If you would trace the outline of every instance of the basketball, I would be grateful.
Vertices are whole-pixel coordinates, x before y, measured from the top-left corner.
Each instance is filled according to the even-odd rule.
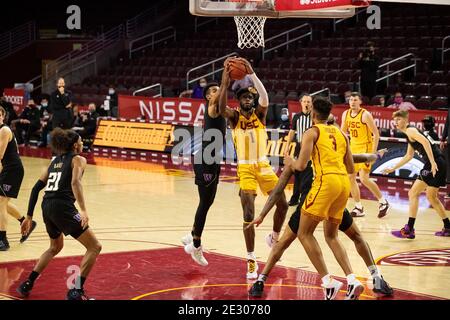
[[[240,80],[244,78],[246,76],[247,72],[245,64],[242,61],[238,60],[231,60],[230,63],[230,75],[231,79],[236,80]]]

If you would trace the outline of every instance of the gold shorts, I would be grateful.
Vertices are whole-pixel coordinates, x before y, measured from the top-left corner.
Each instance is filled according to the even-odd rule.
[[[316,177],[302,207],[302,213],[307,215],[318,221],[326,220],[333,223],[340,224],[342,220],[344,210],[346,206],[350,193],[350,183],[348,175],[328,174],[322,176]]]
[[[273,170],[269,162],[260,162],[256,164],[239,164],[237,172],[239,178],[239,182],[241,191],[247,193],[256,194],[258,185],[263,193],[266,195],[275,188],[278,182],[278,177]]]
[[[357,145],[351,146],[351,150],[352,154],[372,153],[373,146],[372,142],[368,144],[362,145]],[[369,173],[371,172],[372,167],[372,163],[355,163],[354,165],[355,169],[355,173],[359,173],[360,170],[363,170]]]

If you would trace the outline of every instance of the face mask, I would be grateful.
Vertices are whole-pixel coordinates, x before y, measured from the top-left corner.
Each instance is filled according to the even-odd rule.
[[[395,103],[397,104],[401,104],[403,102],[403,98],[401,97],[396,97],[394,100]]]
[[[114,89],[109,89],[109,91],[108,91],[110,95],[114,94],[115,90],[114,92]]]
[[[42,105],[41,103],[42,107],[47,107],[49,105],[46,103],[42,103]]]
[[[281,115],[281,120],[284,121],[288,121],[288,115]]]
[[[205,88],[207,84],[203,82],[201,82],[200,85],[200,87],[204,88],[204,86]]]

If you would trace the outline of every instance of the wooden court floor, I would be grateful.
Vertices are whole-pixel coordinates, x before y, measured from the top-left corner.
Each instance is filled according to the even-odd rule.
[[[84,178],[84,189],[91,227],[97,235],[103,246],[102,254],[115,253],[130,253],[154,249],[170,249],[181,245],[180,238],[190,230],[198,199],[191,172],[166,168],[164,164],[157,162],[119,161],[104,159],[96,159],[96,165],[88,165]],[[389,234],[392,229],[399,229],[406,223],[408,206],[405,194],[382,188],[384,194],[391,203],[392,207],[388,215],[381,220],[377,218],[377,202],[369,200],[363,201],[368,216],[356,220],[380,265],[384,277],[393,287],[422,294],[450,299],[450,278],[449,274],[450,258],[450,238],[436,238],[433,233],[443,227],[438,215],[429,208],[425,197],[420,200],[420,211],[416,225],[416,240],[396,239]],[[238,195],[238,187],[232,176],[225,176],[220,184],[215,202],[209,213],[202,241],[207,251],[205,255],[208,260],[208,253],[220,254],[245,259],[246,253],[242,229],[242,212]],[[12,248],[7,252],[0,252],[0,271],[4,263],[18,262],[37,259],[48,246],[48,242],[39,205],[34,216],[39,225],[26,244],[19,244],[19,223],[9,218],[8,234]],[[25,177],[19,198],[13,201],[22,212],[26,212],[29,193],[40,173],[48,164],[50,160],[24,157]],[[294,242],[284,255],[278,265],[308,271],[314,270],[299,242]],[[263,239],[271,230],[272,220],[270,215],[256,231],[256,253],[259,261],[264,262],[270,252]],[[357,254],[352,242],[344,236],[341,236],[356,274],[363,279],[370,276],[362,260]],[[330,270],[336,276],[344,276],[325,243],[319,226],[317,237]],[[84,253],[80,245],[67,237],[61,257],[79,256]],[[259,194],[256,200],[256,212],[262,209],[266,198]],[[245,261],[242,259],[242,275],[242,283],[246,283],[245,276]],[[185,256],[182,250],[176,250],[172,254],[175,261],[179,255]],[[199,268],[188,260],[182,268]],[[160,275],[164,280],[164,266],[162,262]],[[354,204],[350,198],[348,208]],[[31,270],[26,269],[22,278]],[[290,207],[288,217],[294,209]],[[288,189],[287,196],[292,193]],[[0,278],[5,274],[0,272]]]

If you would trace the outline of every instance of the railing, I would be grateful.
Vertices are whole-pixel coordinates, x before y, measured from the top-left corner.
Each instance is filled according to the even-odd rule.
[[[43,76],[39,75],[26,82],[28,84],[32,84],[33,86],[33,91],[42,87],[42,77]]]
[[[411,53],[407,53],[409,54],[404,55],[393,60],[391,60],[385,63],[380,65],[379,68],[387,67],[387,75],[380,78],[376,79],[376,82],[379,82],[385,79],[387,79],[387,85],[389,85],[389,78],[397,74],[409,69],[414,68],[414,75],[416,75],[417,66],[417,62],[416,61],[412,64],[399,70],[397,70],[390,74],[389,65],[393,63],[409,57],[411,57],[415,58],[415,55]],[[417,59],[412,59],[415,60],[416,60]]]
[[[449,51],[450,50],[450,46],[449,48],[445,48],[445,43],[447,39],[450,39],[450,35],[447,36],[442,39],[441,56],[441,63],[443,64],[445,59],[444,58],[445,52]]]
[[[320,94],[320,93],[328,91],[328,97],[330,97],[331,92],[329,88],[325,88],[323,89],[322,89],[313,93],[312,93],[309,95],[314,96]]]
[[[158,7],[157,5],[155,6],[150,8],[136,16],[126,21],[126,30],[127,38],[131,38],[137,33],[139,26],[148,21],[154,20],[158,15]]]
[[[132,95],[134,96],[138,93],[152,89],[156,87],[159,87],[159,94],[152,96],[155,97],[162,97],[162,91],[163,93],[162,84],[160,83],[159,83],[139,89],[135,91],[134,91]]]
[[[289,44],[295,42],[296,42],[308,36],[310,37],[310,40],[312,40],[312,27],[308,22],[297,27],[291,29],[269,38],[264,41],[266,45],[270,42],[274,40],[285,36],[286,37],[286,41],[281,44],[278,45],[269,49],[264,48],[263,46],[262,52],[262,56],[263,60],[265,58],[265,54],[275,50],[281,47],[287,46],[285,47],[289,50]],[[305,28],[305,27],[309,27],[309,32],[300,36],[297,36],[292,38],[292,33],[298,30]]]
[[[202,17],[196,16],[195,19],[194,26],[194,30],[196,34],[198,30],[201,26],[202,26],[206,25],[210,23],[215,22],[216,25],[218,25],[218,21],[219,21],[217,17],[205,20],[205,21],[199,23],[198,20]]]
[[[186,75],[186,89],[189,90],[189,85],[201,79],[212,75],[214,80],[214,75],[218,72],[220,72],[224,70],[223,66],[218,69],[217,70],[215,64],[218,62],[224,61],[226,58],[239,55],[235,52],[232,52],[232,53],[211,61],[202,65],[195,67],[189,70]],[[189,80],[190,74],[194,71],[199,70],[208,66],[212,66],[212,71],[197,77],[195,79]]]
[[[345,18],[337,19],[333,19],[333,32],[335,32],[338,24],[346,20],[354,17],[356,18],[356,22],[359,22],[359,15],[364,12],[367,13],[367,9],[365,8],[363,9],[357,10],[354,16]]]
[[[83,44],[80,50],[74,50],[66,54],[46,65],[45,70],[45,80],[49,80],[61,76],[62,73],[66,74],[70,73],[70,69],[77,66],[77,63],[85,65],[84,59],[85,60],[93,61],[91,56],[110,46],[125,37],[125,29],[123,24],[112,29],[93,40]]]
[[[27,46],[36,39],[36,30],[35,21],[30,21],[9,31],[0,34],[0,59],[1,59]]]
[[[160,43],[167,40],[172,39],[176,42],[176,29],[171,26],[151,33],[138,38],[134,40],[129,42],[129,56],[131,60],[133,52],[135,52],[151,46],[152,50],[154,50],[156,44]],[[141,42],[141,41],[145,43],[136,48],[133,48],[134,44]],[[169,34],[164,36],[160,39],[156,39],[157,36],[162,34]]]

